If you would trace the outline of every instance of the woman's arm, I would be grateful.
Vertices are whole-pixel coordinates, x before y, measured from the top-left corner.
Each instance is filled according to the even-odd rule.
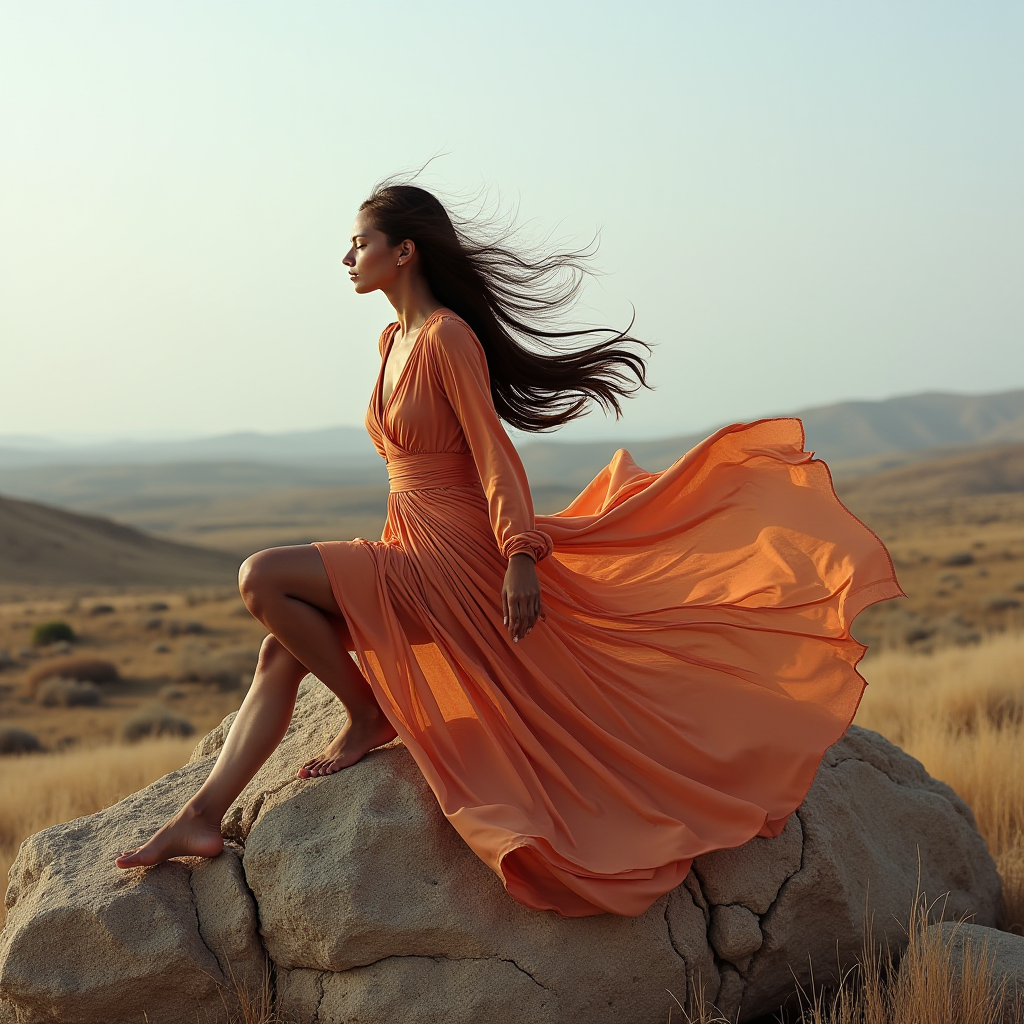
[[[458,319],[444,319],[433,328],[433,343],[442,386],[461,424],[476,465],[488,503],[489,517],[500,551],[510,561],[501,594],[503,618],[513,640],[517,641],[527,634],[543,614],[535,563],[551,552],[551,541],[548,535],[536,529],[528,480],[520,459],[494,409],[485,354],[474,334]]]

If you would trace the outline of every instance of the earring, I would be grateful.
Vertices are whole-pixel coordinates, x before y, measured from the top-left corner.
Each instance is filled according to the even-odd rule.
[[[400,260],[397,264],[396,263],[397,267],[401,267],[402,265],[401,261]]]

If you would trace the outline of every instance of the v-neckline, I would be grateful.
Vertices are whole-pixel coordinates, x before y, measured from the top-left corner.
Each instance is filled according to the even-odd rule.
[[[386,403],[383,398],[383,389],[386,370],[400,324],[396,322],[387,343],[380,369],[376,394],[379,419],[382,425],[387,412],[405,378],[414,354],[419,347],[423,332],[431,321],[439,314],[446,311],[446,307],[440,307],[429,315],[417,331],[415,339],[411,347],[405,363],[400,372]]]

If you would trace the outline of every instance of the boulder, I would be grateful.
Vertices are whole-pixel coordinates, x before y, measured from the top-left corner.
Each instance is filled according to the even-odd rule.
[[[873,932],[898,949],[917,886],[932,898],[946,894],[946,916],[972,914],[979,925],[993,924],[1000,893],[999,875],[966,805],[908,756],[876,734],[855,727],[828,752],[806,799],[779,836],[699,857],[684,883],[637,918],[564,919],[517,905],[450,827],[407,752],[397,741],[337,775],[301,782],[295,767],[319,750],[344,721],[335,697],[310,676],[303,684],[287,737],[224,818],[228,852],[213,861],[179,862],[123,873],[112,866],[113,854],[145,837],[200,785],[228,733],[231,716],[199,743],[189,765],[103,812],[41,832],[24,843],[11,872],[8,924],[0,939],[0,998],[21,1022],[136,1021],[225,1020],[234,988],[259,986],[265,962],[272,966],[278,1010],[296,1022],[503,1024],[511,1016],[537,1024],[582,1020],[595,1024],[663,1024],[674,1001],[690,1005],[698,987],[732,1020],[747,1021],[773,1011],[814,974],[817,985],[854,961],[862,948],[867,904],[873,909]]]

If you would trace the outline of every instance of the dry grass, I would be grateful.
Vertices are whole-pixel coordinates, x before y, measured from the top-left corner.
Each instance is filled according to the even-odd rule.
[[[21,842],[28,836],[54,824],[93,813],[148,785],[186,762],[194,745],[194,741],[175,738],[154,740],[130,747],[114,746],[57,753],[8,757],[0,761],[0,869],[5,879]]]
[[[878,731],[921,761],[932,775],[946,782],[973,808],[980,831],[985,836],[1004,881],[1003,927],[1024,932],[1024,633],[994,637],[977,647],[948,649],[929,655],[890,651],[866,662],[863,671],[869,683],[856,723]]]
[[[1024,1024],[1024,1005],[1009,990],[1004,980],[994,978],[988,949],[966,942],[960,961],[953,952],[956,941],[955,931],[945,935],[938,929],[929,929],[929,908],[921,897],[913,905],[908,926],[908,945],[898,963],[877,945],[868,940],[857,969],[848,973],[837,990],[828,993],[814,992],[803,996],[799,1024],[1010,1024]]]

